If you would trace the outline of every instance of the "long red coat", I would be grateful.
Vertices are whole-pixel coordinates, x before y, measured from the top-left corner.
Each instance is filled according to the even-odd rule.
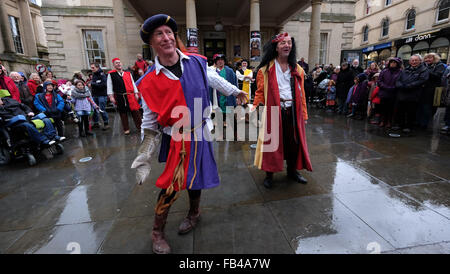
[[[280,107],[280,94],[277,81],[275,62],[271,60],[268,70],[265,66],[258,71],[257,80],[257,90],[255,93],[254,106],[258,106],[261,103],[265,105],[262,121],[263,125],[260,130],[255,157],[254,164],[260,169],[270,172],[279,172],[283,170],[284,164],[283,135],[281,116],[280,110],[277,117],[279,128],[277,129],[272,128],[272,124],[276,125],[272,119],[276,112],[272,113],[272,107]],[[298,64],[296,70],[292,70],[291,74],[294,78],[295,82],[295,103],[297,127],[299,147],[296,168],[299,170],[306,169],[312,172],[312,167],[307,146],[305,130],[305,122],[308,118],[306,104],[304,84],[304,71]]]

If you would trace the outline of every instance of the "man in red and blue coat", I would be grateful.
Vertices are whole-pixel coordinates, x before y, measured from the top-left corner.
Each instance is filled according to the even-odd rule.
[[[208,86],[213,87],[226,96],[234,95],[240,100],[246,101],[245,93],[219,76],[214,69],[208,68],[206,57],[199,55],[187,53],[177,35],[177,25],[174,19],[167,15],[159,14],[146,19],[140,31],[141,37],[144,42],[150,44],[156,53],[155,63],[137,83],[143,98],[144,117],[142,127],[143,142],[139,150],[139,154],[131,166],[137,169],[137,178],[139,183],[145,182],[150,172],[150,161],[162,135],[162,140],[159,160],[166,163],[164,171],[155,183],[161,190],[155,212],[155,219],[152,233],[153,251],[159,254],[170,253],[170,248],[164,236],[164,228],[170,207],[183,189],[187,189],[190,201],[190,208],[187,216],[179,227],[179,234],[185,234],[192,230],[199,221],[200,214],[199,207],[201,190],[215,187],[219,185],[219,178],[216,163],[214,159],[210,132],[213,127],[210,117],[211,107]]]

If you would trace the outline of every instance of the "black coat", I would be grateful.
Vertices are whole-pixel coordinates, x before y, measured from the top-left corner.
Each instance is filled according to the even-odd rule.
[[[427,67],[429,74],[429,78],[425,86],[425,88],[426,89],[422,90],[420,101],[421,99],[421,102],[425,102],[428,104],[433,104],[434,95],[436,87],[442,86],[441,85],[443,73],[445,72],[445,66],[442,62],[438,62],[440,63],[430,65],[428,66]]]
[[[99,68],[98,72],[93,73],[93,77],[91,81],[91,86],[92,96],[107,96],[107,77],[105,73]]]
[[[397,90],[398,88],[397,98],[399,101],[403,101],[418,102],[420,99],[421,94],[429,78],[429,72],[426,66],[422,62],[418,67],[414,68],[410,66],[401,72],[400,76],[396,83]]]
[[[348,68],[345,70],[341,69],[338,75],[336,85],[336,96],[339,98],[346,98],[348,93],[350,89],[354,84],[354,78],[355,78],[352,71]]]
[[[1,99],[4,105],[0,105],[0,117],[3,119],[10,119],[18,115],[24,115],[24,116],[33,111],[26,105],[18,102],[18,101],[11,98],[6,97]]]

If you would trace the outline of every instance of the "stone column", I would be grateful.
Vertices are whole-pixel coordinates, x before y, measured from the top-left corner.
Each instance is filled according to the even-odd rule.
[[[118,57],[118,58],[122,59],[122,65],[130,63],[128,54],[127,45],[127,35],[125,21],[125,16],[124,11],[123,0],[113,0],[113,7],[114,25],[115,31],[116,53],[113,52],[110,59]],[[108,59],[106,63],[112,65]]]
[[[187,33],[186,42],[188,51],[192,52],[193,53],[198,53],[198,47],[199,49],[198,40],[198,32],[196,14],[196,0],[186,0],[186,35]]]
[[[321,8],[322,0],[311,0],[312,10],[310,26],[309,43],[309,48],[308,61],[310,68],[314,68],[316,63],[319,63],[320,47],[320,35],[321,13]]]
[[[0,25],[1,39],[3,40],[5,51],[5,53],[11,53],[15,52],[15,50],[10,27],[10,23],[5,9],[5,0],[0,0]]]
[[[38,55],[36,43],[37,39],[36,40],[30,9],[28,0],[19,0],[19,7],[21,18],[22,26],[23,28],[22,41],[25,42],[25,47],[27,50],[25,54],[32,57],[37,57]]]
[[[262,46],[261,44],[260,25],[260,0],[250,0],[250,62],[252,66],[257,66],[260,62]]]

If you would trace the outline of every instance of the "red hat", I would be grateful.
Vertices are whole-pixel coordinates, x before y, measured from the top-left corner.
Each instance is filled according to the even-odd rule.
[[[120,59],[116,57],[117,58],[112,59],[112,63],[114,63],[116,61],[120,61]]]

